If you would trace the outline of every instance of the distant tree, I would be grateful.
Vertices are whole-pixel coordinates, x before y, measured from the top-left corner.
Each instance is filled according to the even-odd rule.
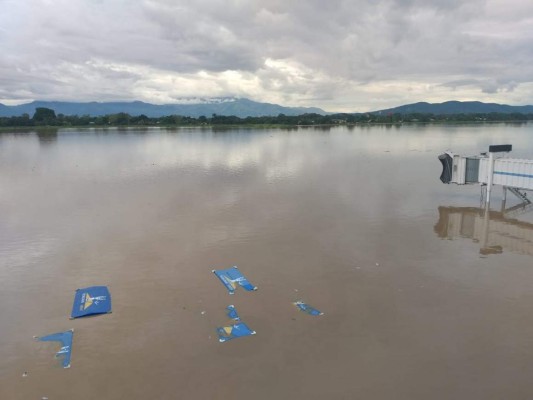
[[[30,118],[28,114],[25,113],[21,115],[23,116],[1,117],[0,118],[0,126],[5,127],[27,126],[32,126],[33,122]]]
[[[131,118],[129,114],[121,112],[121,113],[109,115],[109,121],[111,125],[126,125],[129,123],[130,119]]]
[[[35,125],[54,125],[56,121],[56,115],[54,110],[52,109],[47,108],[43,107],[37,107],[32,119],[33,119]]]
[[[99,116],[94,118],[94,121],[96,125],[107,125],[110,123],[109,120],[109,116],[105,115],[106,116]]]
[[[129,121],[130,124],[139,125],[150,125],[151,120],[150,119],[149,117],[143,114],[142,114],[138,116],[131,117]]]
[[[90,115],[84,115],[80,116],[78,121],[78,125],[85,126],[85,125],[89,125],[92,120],[92,119]]]
[[[177,124],[180,120],[180,117],[172,115],[168,115],[170,116],[166,116],[160,117],[160,119],[159,120],[162,125],[173,125]]]

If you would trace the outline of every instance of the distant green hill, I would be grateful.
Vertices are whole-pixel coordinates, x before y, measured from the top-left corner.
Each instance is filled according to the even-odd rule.
[[[224,97],[226,98],[210,98],[206,99],[198,98],[182,99],[182,103],[158,105],[138,101],[130,102],[72,102],[38,101],[15,106],[8,106],[0,103],[0,117],[20,116],[26,114],[33,116],[36,108],[41,107],[53,109],[56,114],[63,114],[69,116],[78,115],[101,116],[122,113],[126,113],[132,116],[146,115],[147,117],[156,118],[171,115],[197,118],[201,116],[210,117],[214,114],[221,116],[235,116],[240,118],[283,115],[294,116],[306,114],[333,115],[319,108],[309,107],[286,107],[275,104],[257,102],[242,98]],[[442,103],[432,103],[422,102],[405,105],[393,108],[364,113],[385,116],[395,114],[429,114],[440,115],[463,114],[482,114],[495,113],[508,114],[515,113],[528,114],[533,113],[533,105],[513,106],[493,103],[449,101]],[[362,114],[355,112],[351,115]]]
[[[476,113],[480,114],[487,113],[533,113],[533,105],[518,106],[514,106],[492,103],[486,103],[475,101],[469,101],[465,102],[457,101],[449,101],[442,103],[434,103],[420,102],[383,110],[375,111],[371,113],[376,114],[411,114],[416,113],[427,114],[429,113],[437,115],[452,114],[471,114]]]
[[[130,102],[96,102],[78,103],[72,102],[38,101],[15,106],[7,106],[0,103],[0,117],[19,116],[26,113],[32,116],[38,106],[53,109],[56,114],[73,115],[83,115],[98,116],[114,114],[123,112],[133,116],[145,115],[149,117],[160,117],[170,115],[178,115],[196,118],[202,116],[210,117],[214,114],[228,116],[237,116],[243,118],[250,116],[254,117],[265,116],[275,116],[282,114],[293,116],[307,113],[326,114],[322,109],[310,107],[286,107],[274,104],[256,102],[248,99],[238,98],[214,98],[210,99],[186,99],[186,104],[173,104],[157,105],[138,101]]]

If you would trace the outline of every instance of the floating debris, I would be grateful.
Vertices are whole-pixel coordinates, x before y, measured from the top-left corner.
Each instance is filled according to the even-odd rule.
[[[226,307],[227,312],[227,316],[231,319],[235,320],[236,321],[240,321],[240,318],[234,306],[232,305],[228,305],[230,306]]]
[[[218,277],[228,290],[230,294],[234,294],[237,285],[239,285],[248,291],[253,291],[257,290],[257,287],[253,286],[241,273],[235,265],[234,267],[223,270],[212,270],[213,273]]]
[[[231,340],[235,338],[253,335],[257,333],[250,329],[244,322],[239,322],[230,326],[222,327],[218,327],[216,330],[219,338],[219,342],[223,342]]]
[[[215,328],[218,334],[219,342],[224,342],[235,338],[247,336],[256,334],[256,332],[252,330],[244,323],[240,321],[240,318],[233,304],[226,307],[226,315],[231,319],[238,322],[229,326]]]
[[[22,375],[22,377],[27,377],[28,375],[28,374],[25,370]]]
[[[108,288],[105,286],[95,286],[76,290],[71,316],[71,319],[82,317],[90,315],[110,313],[111,311],[111,297]]]
[[[63,368],[70,368],[70,363],[72,347],[73,335],[74,330],[72,329],[65,332],[56,333],[48,335],[41,337],[33,337],[40,341],[56,341],[60,342],[62,347],[60,349],[56,354],[55,358],[63,357],[62,364]]]
[[[323,315],[323,312],[320,311],[310,306],[302,301],[298,301],[293,303],[295,305],[302,311],[310,315],[316,316]]]

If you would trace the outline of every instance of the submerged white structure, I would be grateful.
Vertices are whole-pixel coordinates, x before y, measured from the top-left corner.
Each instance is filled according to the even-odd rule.
[[[443,183],[455,183],[460,185],[477,183],[486,186],[487,190],[486,200],[490,203],[490,198],[491,190],[493,185],[501,185],[504,189],[504,199],[508,189],[525,203],[531,203],[524,191],[528,191],[533,190],[533,160],[523,159],[513,159],[506,156],[512,149],[511,145],[489,146],[489,152],[474,156],[462,156],[448,151],[442,154],[438,157],[443,166],[443,170],[440,178]]]

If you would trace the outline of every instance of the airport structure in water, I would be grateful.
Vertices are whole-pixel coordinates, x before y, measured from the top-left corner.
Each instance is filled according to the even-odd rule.
[[[483,207],[478,208],[466,207],[439,207],[439,221],[435,226],[436,233],[441,237],[469,237],[481,244],[480,253],[485,254],[500,253],[504,247],[525,254],[531,254],[533,241],[533,224],[517,221],[514,217],[533,210],[533,203],[527,195],[529,191],[533,191],[533,160],[523,159],[515,159],[507,157],[512,149],[511,145],[489,146],[489,152],[474,156],[463,156],[447,151],[438,157],[443,168],[440,178],[443,183],[454,183],[459,185],[474,184],[480,184],[482,191]],[[503,189],[503,197],[500,212],[490,210],[490,198],[493,185],[500,185]],[[507,192],[511,192],[519,199],[519,204],[506,208]]]
[[[463,156],[447,151],[438,157],[443,166],[443,170],[440,178],[443,183],[455,183],[460,185],[469,184],[481,184],[487,190],[486,201],[490,203],[490,196],[493,185],[499,185],[503,186],[505,200],[507,189],[515,195],[524,203],[531,203],[527,196],[527,191],[533,190],[533,160],[508,158],[507,155],[512,149],[512,145],[499,145],[495,146],[489,146],[489,152],[474,156]]]

